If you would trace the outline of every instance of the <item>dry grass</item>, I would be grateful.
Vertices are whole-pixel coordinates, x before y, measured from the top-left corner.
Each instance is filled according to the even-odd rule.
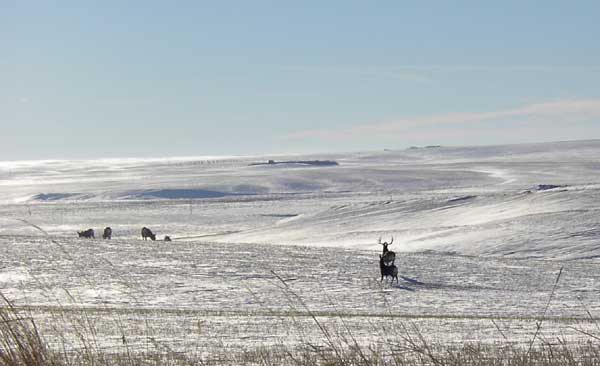
[[[0,309],[0,364],[9,366],[64,365],[132,366],[161,365],[295,365],[299,366],[312,365],[343,366],[357,365],[372,366],[395,365],[437,365],[450,366],[473,365],[552,366],[585,366],[600,365],[600,347],[595,336],[591,335],[588,343],[569,344],[564,340],[557,340],[552,344],[543,341],[533,347],[514,345],[509,343],[492,345],[474,344],[455,346],[428,343],[416,327],[408,325],[401,321],[385,332],[394,334],[373,334],[380,340],[370,345],[359,345],[348,330],[343,331],[328,329],[322,324],[323,340],[318,343],[307,342],[295,348],[282,345],[255,348],[250,350],[230,353],[223,351],[203,355],[199,352],[177,352],[154,339],[150,340],[152,348],[131,350],[127,345],[127,338],[123,337],[123,348],[116,352],[103,349],[97,345],[93,339],[94,330],[89,328],[92,323],[81,323],[75,338],[79,344],[63,344],[63,349],[50,347],[38,330],[33,319],[24,315],[5,299],[7,305]],[[70,338],[63,334],[63,339]]]
[[[134,346],[124,327],[120,328],[122,336],[120,348],[103,348],[97,340],[98,328],[108,326],[84,311],[78,312],[76,320],[65,318],[66,311],[52,317],[54,325],[51,335],[42,335],[27,307],[19,309],[2,296],[5,305],[0,308],[0,365],[14,366],[45,365],[67,366],[76,365],[118,366],[199,365],[254,365],[269,366],[273,365],[374,366],[422,366],[426,365],[459,366],[465,365],[556,366],[600,366],[600,339],[598,335],[589,333],[587,342],[570,343],[565,339],[555,339],[551,342],[539,336],[547,307],[543,311],[529,342],[513,343],[507,338],[503,344],[467,344],[459,346],[428,341],[415,324],[403,318],[393,318],[383,326],[373,326],[373,342],[367,345],[362,344],[355,339],[343,316],[339,317],[342,327],[330,328],[319,320],[319,316],[312,313],[300,298],[281,280],[281,289],[290,300],[300,304],[310,317],[321,338],[303,342],[295,347],[281,344],[267,347],[258,346],[250,349],[233,351],[228,348],[203,352],[203,345],[199,344],[193,349],[178,351],[171,349],[167,343],[158,340],[160,335],[150,329],[143,335],[145,347]],[[549,297],[548,304],[553,298],[553,292]]]
[[[3,296],[2,297],[7,306],[0,308],[0,361],[2,365],[12,366],[23,365],[61,365],[56,361],[39,333],[34,321],[32,317],[24,316]]]
[[[304,339],[298,346],[280,345],[265,347],[258,346],[243,350],[219,349],[205,349],[203,344],[197,344],[194,348],[182,351],[174,350],[165,342],[160,342],[160,335],[143,322],[143,316],[140,326],[145,329],[142,333],[132,334],[123,326],[118,314],[109,321],[117,325],[120,347],[105,348],[98,339],[99,330],[109,326],[107,322],[98,322],[92,313],[94,309],[78,312],[75,319],[67,318],[59,303],[50,319],[52,326],[49,333],[43,335],[28,307],[16,307],[0,293],[3,304],[0,308],[0,366],[69,366],[73,365],[98,366],[260,365],[265,366],[277,365],[368,366],[419,366],[423,365],[446,366],[478,365],[505,366],[600,366],[600,334],[586,333],[587,342],[572,343],[563,338],[549,340],[539,337],[547,311],[554,298],[556,286],[560,279],[561,269],[530,339],[526,344],[513,342],[505,336],[495,322],[502,319],[490,319],[504,340],[501,344],[489,344],[477,343],[458,346],[428,341],[417,326],[408,319],[390,316],[386,321],[380,321],[372,330],[372,341],[369,345],[359,342],[347,324],[343,313],[338,316],[340,327],[330,328],[320,320],[322,314],[317,314],[273,271],[274,278],[279,279],[281,292],[289,300],[291,311],[287,313],[273,313],[272,316],[293,316],[300,313],[308,314],[321,339]],[[594,325],[597,320],[584,308]],[[296,330],[300,335],[303,331],[299,324]]]

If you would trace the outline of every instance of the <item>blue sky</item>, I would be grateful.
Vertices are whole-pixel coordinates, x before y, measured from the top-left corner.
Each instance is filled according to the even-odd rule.
[[[499,2],[303,1],[138,2],[30,1],[0,0],[0,121],[2,133],[0,160],[114,157],[144,157],[329,152],[403,148],[413,145],[476,145],[600,138],[600,2],[541,2],[505,1]]]

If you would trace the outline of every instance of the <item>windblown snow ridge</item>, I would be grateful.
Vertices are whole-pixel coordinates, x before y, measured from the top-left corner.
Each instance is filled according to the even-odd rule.
[[[205,189],[177,189],[170,188],[166,189],[150,189],[125,191],[90,193],[39,193],[30,197],[27,201],[32,202],[56,202],[63,201],[124,200],[147,200],[166,199],[170,200],[183,199],[201,199],[220,198],[234,196],[247,196],[256,195],[257,192],[250,190],[234,191],[236,192]]]
[[[42,202],[48,202],[68,200],[85,200],[91,198],[91,195],[82,193],[38,193],[30,198],[29,201]]]
[[[159,189],[157,190],[145,190],[129,192],[118,198],[121,199],[192,199],[215,198],[219,198],[231,196],[253,195],[256,193],[248,192],[226,192],[213,190],[199,189]]]
[[[253,163],[249,164],[249,166],[273,165],[281,165],[292,166],[296,165],[305,166],[313,166],[317,167],[332,166],[339,166],[339,163],[337,161],[329,160],[292,160],[282,161],[268,160],[267,162]]]
[[[563,185],[545,184],[540,184],[537,186],[537,190],[540,191],[551,190],[568,187],[567,185]]]

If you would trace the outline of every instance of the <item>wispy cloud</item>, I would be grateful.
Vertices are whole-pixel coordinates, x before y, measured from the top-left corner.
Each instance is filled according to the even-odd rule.
[[[565,124],[596,118],[600,118],[600,99],[583,99],[581,100],[563,100],[539,103],[516,108],[489,112],[480,112],[452,113],[410,118],[403,118],[385,122],[366,123],[346,128],[332,129],[318,129],[302,131],[285,136],[289,139],[326,138],[327,139],[349,139],[359,137],[378,137],[400,132],[404,132],[411,129],[438,126],[446,126],[470,124],[482,124],[493,121],[538,121],[542,118],[551,119],[556,122],[558,120]]]
[[[548,72],[555,73],[584,71],[591,72],[600,72],[600,65],[580,65],[574,64],[564,65],[542,64],[500,64],[496,65],[492,64],[431,64],[427,65],[407,64],[393,64],[389,65],[368,65],[360,66],[338,65],[293,65],[281,67],[282,69],[290,71],[312,74],[343,74],[370,80],[378,80],[382,79],[391,80],[397,80],[418,83],[433,83],[436,73],[455,73],[492,72]]]
[[[415,72],[415,69],[411,68],[396,67],[392,69],[383,67],[373,66],[358,67],[340,66],[287,66],[283,68],[286,70],[308,73],[331,74],[338,74],[351,75],[354,77],[360,77],[366,79],[375,80],[382,79],[407,81],[421,83],[427,83],[432,81],[431,78],[424,73],[420,72]]]
[[[396,70],[436,71],[468,72],[479,71],[513,71],[538,72],[591,71],[600,71],[600,65],[589,64],[589,65],[579,64],[554,65],[552,64],[453,64],[442,64],[416,65],[404,64],[402,65],[398,65],[390,66],[391,69]]]

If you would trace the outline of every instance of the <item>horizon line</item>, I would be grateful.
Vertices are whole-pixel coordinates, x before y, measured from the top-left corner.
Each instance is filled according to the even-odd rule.
[[[345,154],[371,153],[385,151],[398,151],[409,150],[412,148],[425,148],[429,146],[434,146],[437,148],[475,148],[494,147],[511,146],[534,145],[576,143],[595,142],[600,143],[600,138],[592,138],[589,139],[557,140],[491,144],[454,145],[450,144],[446,145],[436,144],[435,143],[419,146],[414,145],[394,148],[394,147],[358,150],[299,153],[275,153],[236,155],[186,155],[182,156],[146,157],[135,156],[119,157],[72,158],[31,159],[15,160],[0,160],[0,165],[7,165],[13,163],[28,164],[58,163],[63,162],[129,162],[167,162],[171,161],[176,162],[181,162],[198,160],[215,161],[221,160],[262,158],[269,157],[301,156],[322,155]]]

